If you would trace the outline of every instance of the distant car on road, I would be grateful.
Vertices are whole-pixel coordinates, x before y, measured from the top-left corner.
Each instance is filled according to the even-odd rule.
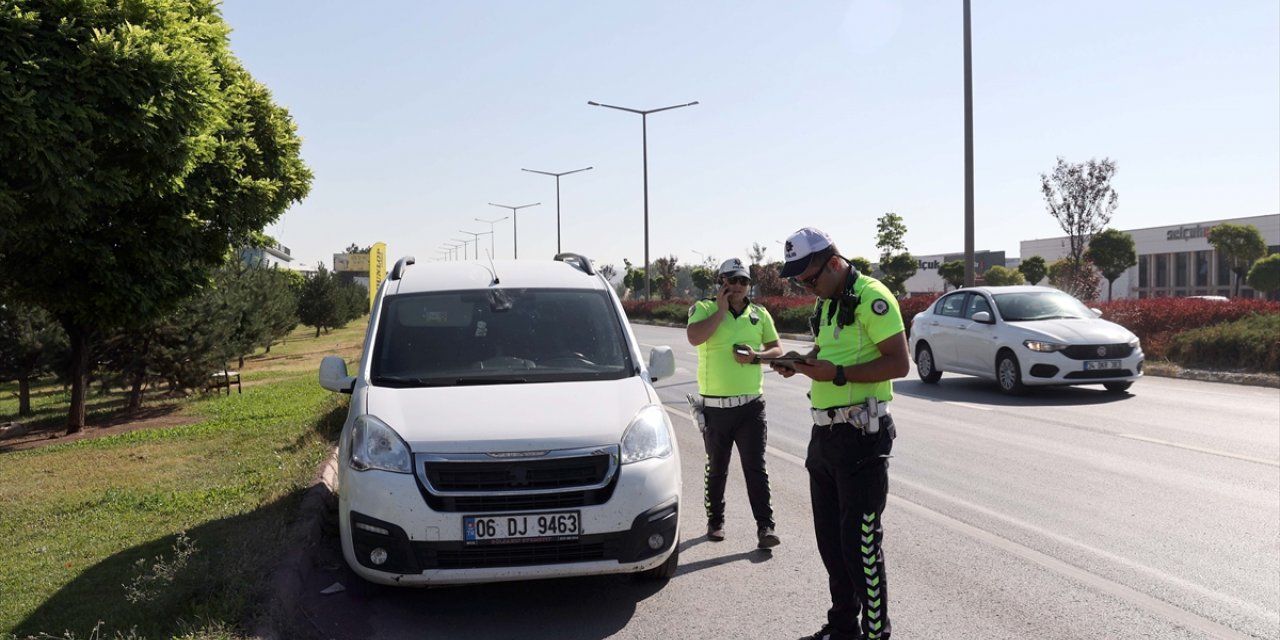
[[[340,437],[338,494],[341,544],[347,564],[362,578],[382,584],[420,586],[624,573],[664,579],[675,574],[679,553],[680,464],[672,426],[652,382],[675,373],[675,359],[669,347],[653,347],[645,361],[615,292],[586,258],[563,253],[554,260],[471,262],[454,261],[415,265],[412,258],[401,259],[378,291],[357,373],[350,375],[341,357],[324,357],[318,377],[324,389],[351,394],[349,413]]]
[[[1060,290],[1036,286],[992,286],[960,289],[944,295],[913,318],[909,343],[921,381],[936,384],[944,372],[960,373],[994,380],[1005,393],[1021,394],[1030,386],[1101,384],[1110,392],[1124,392],[1141,376],[1144,358],[1138,337],[1120,325],[1099,318],[1100,313]]]

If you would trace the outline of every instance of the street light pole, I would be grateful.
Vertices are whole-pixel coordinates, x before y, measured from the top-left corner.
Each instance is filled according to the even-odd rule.
[[[467,244],[471,241],[464,239],[451,239],[451,241],[460,242],[463,249],[463,260],[469,259],[467,248]]]
[[[585,168],[558,173],[522,168],[523,171],[556,177],[557,229],[557,254],[561,253],[560,218],[560,177],[571,174],[586,171],[594,168],[589,166]]]
[[[494,234],[495,224],[505,220],[510,216],[505,216],[498,219],[492,220],[477,218],[475,218],[476,221],[485,222],[491,224],[491,229],[490,233],[491,237],[491,255],[496,256],[496,252],[494,248],[494,239],[496,234]]]
[[[965,198],[965,262],[964,283],[966,287],[974,286],[976,279],[974,264],[974,194],[973,147],[972,82],[971,35],[970,18],[970,0],[963,0],[964,115]]]
[[[464,230],[459,230],[459,232],[467,234],[472,236],[476,243],[476,255],[477,259],[479,258],[478,237],[481,235],[491,234],[493,232],[472,232]],[[492,252],[492,246],[491,248],[491,254]]]
[[[518,259],[518,230],[517,226],[518,222],[517,213],[519,209],[540,205],[541,203],[535,203],[515,206],[492,203],[487,203],[493,206],[512,210],[513,228],[513,259]]]
[[[644,208],[644,253],[645,293],[646,299],[651,299],[651,279],[649,269],[649,215],[647,169],[647,115],[663,111],[692,106],[699,104],[699,101],[647,110],[641,110],[589,101],[589,105],[614,109],[642,115],[642,148],[643,170]]]

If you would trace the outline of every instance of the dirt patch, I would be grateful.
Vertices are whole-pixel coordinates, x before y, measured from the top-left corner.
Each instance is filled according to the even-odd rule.
[[[144,408],[132,414],[122,414],[101,415],[88,418],[86,426],[78,432],[70,435],[65,434],[66,428],[64,424],[30,426],[27,434],[8,440],[0,441],[0,453],[29,449],[56,444],[101,437],[143,429],[165,428],[195,423],[204,418],[178,414],[180,406],[175,405],[163,407]]]

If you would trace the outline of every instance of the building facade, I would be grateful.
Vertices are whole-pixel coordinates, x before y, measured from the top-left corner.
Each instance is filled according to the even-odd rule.
[[[1112,286],[1112,298],[1183,297],[1205,295],[1231,296],[1234,291],[1234,277],[1224,257],[1220,256],[1208,241],[1209,232],[1218,224],[1228,223],[1255,226],[1260,232],[1271,253],[1280,252],[1280,214],[1267,215],[1179,224],[1123,231],[1133,238],[1139,263],[1116,279]],[[1069,251],[1067,237],[1021,241],[1020,254],[1023,259],[1039,254],[1048,264],[1067,256]],[[1246,297],[1259,297],[1254,291],[1242,282],[1239,295]],[[1103,280],[1101,289],[1105,294],[1107,287]]]

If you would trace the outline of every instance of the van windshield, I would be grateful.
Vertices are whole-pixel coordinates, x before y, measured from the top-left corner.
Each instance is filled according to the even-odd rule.
[[[621,379],[635,372],[623,328],[611,298],[603,291],[564,289],[496,289],[436,292],[388,296],[381,311],[370,370],[371,382],[378,387],[437,386]]]

